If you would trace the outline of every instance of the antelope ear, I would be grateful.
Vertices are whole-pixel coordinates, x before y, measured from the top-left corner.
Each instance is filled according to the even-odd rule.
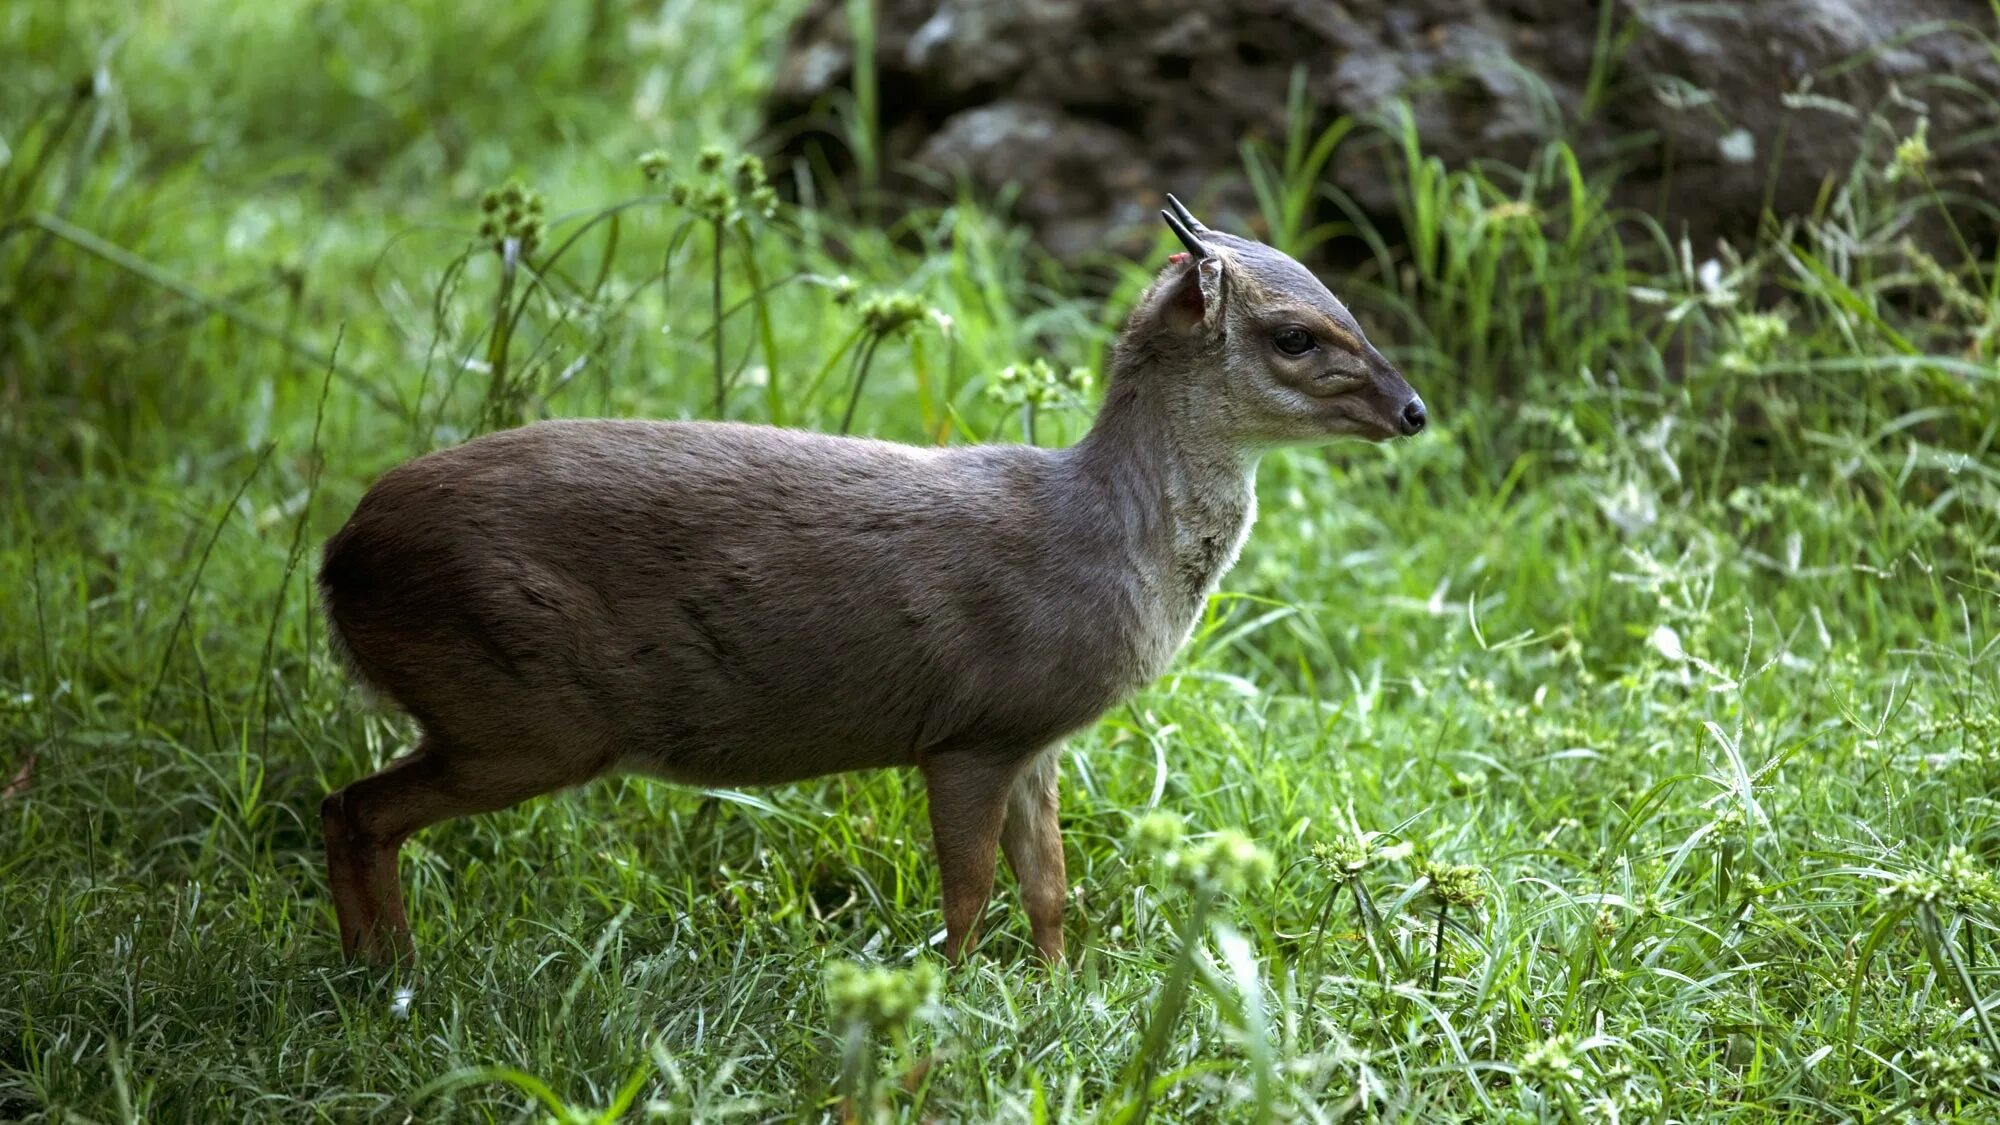
[[[1183,333],[1192,333],[1198,330],[1220,332],[1222,303],[1225,286],[1225,267],[1221,258],[1213,256],[1193,260],[1189,254],[1178,253],[1172,256],[1161,280],[1160,308],[1162,317],[1170,327]]]
[[[1198,325],[1212,331],[1219,330],[1224,286],[1224,264],[1210,244],[1199,236],[1210,232],[1171,194],[1167,194],[1169,208],[1161,211],[1162,218],[1186,248],[1186,252],[1171,255],[1169,270],[1180,269],[1182,273],[1169,282],[1162,308],[1175,327],[1187,332]]]

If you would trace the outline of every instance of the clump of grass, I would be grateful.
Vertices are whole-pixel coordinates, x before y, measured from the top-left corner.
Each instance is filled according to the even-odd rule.
[[[491,247],[501,263],[485,359],[489,381],[486,397],[481,408],[481,428],[510,428],[522,422],[530,386],[526,380],[511,373],[509,367],[509,347],[527,303],[526,295],[516,299],[516,281],[524,260],[539,248],[545,233],[544,203],[540,194],[512,179],[505,186],[487,191],[480,200],[481,219],[478,236],[480,242]]]
[[[1178,930],[1176,957],[1151,1004],[1138,1050],[1127,1065],[1121,1082],[1130,1100],[1112,1117],[1135,1123],[1149,1119],[1159,1094],[1155,1080],[1205,957],[1201,945],[1212,936],[1234,962],[1247,956],[1246,946],[1233,928],[1211,918],[1222,901],[1256,889],[1272,877],[1272,858],[1241,832],[1226,830],[1194,842],[1185,841],[1181,821],[1169,813],[1153,813],[1135,822],[1131,839],[1141,855],[1150,855],[1171,883],[1190,894],[1187,912]],[[1260,997],[1248,996],[1242,1011],[1252,1025],[1252,1044],[1262,1057],[1258,1060],[1256,1104],[1258,1118],[1266,1120],[1275,1109],[1275,1093],[1270,1084],[1267,1030],[1263,1025]],[[1219,983],[1207,971],[1198,975],[1205,986],[1219,990]]]
[[[921,321],[927,310],[921,299],[909,294],[888,294],[863,300],[857,307],[859,344],[856,350],[850,383],[851,391],[839,425],[840,434],[849,432],[877,350],[882,343],[904,332]]]
[[[1455,908],[1463,912],[1475,911],[1486,898],[1486,871],[1475,865],[1449,864],[1427,860],[1418,870],[1436,904],[1436,928],[1430,988],[1435,991],[1441,983],[1445,952],[1445,933],[1449,910]]]
[[[925,961],[905,970],[865,966],[843,961],[830,964],[825,972],[828,1003],[841,1038],[840,1088],[845,1120],[880,1120],[891,1113],[879,1083],[879,1064],[872,1054],[875,1038],[887,1036],[894,1057],[899,1060],[911,1086],[921,1083],[924,1065],[913,1058],[911,1034],[912,1026],[934,1006],[943,978],[932,963]]]

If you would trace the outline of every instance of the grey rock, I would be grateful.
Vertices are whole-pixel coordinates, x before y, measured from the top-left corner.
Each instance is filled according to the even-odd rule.
[[[1244,138],[1282,139],[1290,75],[1302,71],[1308,102],[1322,124],[1345,114],[1376,122],[1406,103],[1426,149],[1454,167],[1490,160],[1519,166],[1551,138],[1566,137],[1593,167],[1617,169],[1620,201],[1659,215],[1673,234],[1733,238],[1752,232],[1767,201],[1780,215],[1809,213],[1828,178],[1844,176],[1857,159],[1887,162],[1897,141],[1928,116],[1934,180],[1980,198],[2000,179],[2000,22],[1988,0],[1775,0],[1704,3],[1613,0],[1604,37],[1596,0],[878,0],[876,36],[886,169],[941,186],[962,178],[987,194],[1018,186],[1016,210],[1050,248],[1067,257],[1148,237],[1157,192],[1213,186],[1203,212],[1231,222],[1253,209],[1239,154]],[[844,0],[812,0],[789,40],[767,110],[774,124],[800,121],[851,79],[853,53]],[[1348,140],[1324,176],[1372,216],[1393,223],[1395,196],[1384,136]],[[794,152],[813,142],[811,129],[780,128]],[[1966,219],[1981,240],[1995,236],[1993,220],[1976,214]],[[837,161],[840,141],[818,141]]]

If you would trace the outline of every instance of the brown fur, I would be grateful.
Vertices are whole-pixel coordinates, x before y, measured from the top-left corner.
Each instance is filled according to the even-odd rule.
[[[1160,673],[1182,642],[1255,518],[1251,474],[1262,450],[1283,443],[1396,436],[1415,396],[1323,286],[1289,258],[1260,244],[1207,231],[1213,260],[1168,266],[1141,300],[1117,346],[1106,402],[1089,437],[1065,451],[1006,445],[932,449],[742,424],[556,420],[490,436],[401,465],[375,485],[326,548],[319,580],[331,634],[355,674],[414,716],[424,733],[414,753],[330,796],[323,807],[329,876],[344,949],[374,956],[410,954],[396,867],[397,848],[413,831],[447,818],[492,810],[617,770],[706,785],[762,785],[869,767],[916,766],[926,781],[944,889],[948,957],[959,958],[990,895],[999,845],[1022,885],[1037,949],[1060,957],[1064,887],[1053,746]],[[1270,332],[1284,322],[1340,329],[1303,361],[1278,354]]]

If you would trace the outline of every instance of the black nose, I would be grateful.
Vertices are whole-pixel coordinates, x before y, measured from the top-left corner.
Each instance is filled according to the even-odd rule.
[[[1427,421],[1427,414],[1422,399],[1413,396],[1405,405],[1400,416],[1400,424],[1402,432],[1405,436],[1415,435],[1425,428]]]

